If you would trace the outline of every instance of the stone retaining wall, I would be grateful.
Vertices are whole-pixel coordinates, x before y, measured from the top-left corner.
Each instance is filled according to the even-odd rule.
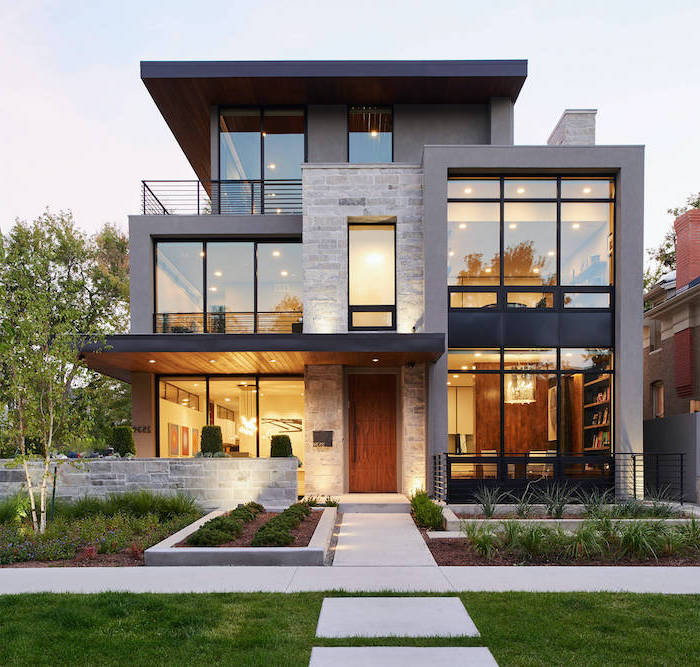
[[[189,459],[136,458],[129,460],[87,460],[76,462],[61,461],[55,495],[60,499],[73,499],[84,495],[104,496],[109,493],[144,489],[161,493],[174,493],[179,491],[193,495],[205,508],[214,508],[253,500],[269,506],[287,506],[297,501],[297,458],[197,458]],[[10,496],[25,487],[24,471],[20,468],[7,468],[8,460],[0,460],[0,498]],[[41,467],[36,464],[32,464],[33,476],[38,483]]]

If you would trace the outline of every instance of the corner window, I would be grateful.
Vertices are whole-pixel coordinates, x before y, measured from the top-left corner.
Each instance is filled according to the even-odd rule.
[[[389,163],[393,161],[393,113],[391,107],[365,106],[354,106],[349,108],[348,127],[348,157],[350,163]]]
[[[357,218],[349,219],[348,235],[349,329],[396,329],[395,242],[395,217],[372,220]]]

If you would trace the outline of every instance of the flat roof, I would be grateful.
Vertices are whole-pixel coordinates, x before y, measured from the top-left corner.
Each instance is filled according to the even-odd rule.
[[[181,374],[303,374],[305,364],[339,364],[358,367],[395,367],[414,362],[436,362],[444,352],[445,334],[423,333],[415,334],[381,333],[363,333],[342,334],[235,334],[130,334],[107,336],[103,344],[83,344],[82,355],[89,368],[124,381],[131,381],[131,372],[141,372],[174,375]]]
[[[394,61],[141,61],[141,78],[197,175],[203,181],[210,179],[210,106],[338,104],[444,104],[487,103],[491,97],[508,97],[515,102],[527,76],[527,60],[402,60]]]

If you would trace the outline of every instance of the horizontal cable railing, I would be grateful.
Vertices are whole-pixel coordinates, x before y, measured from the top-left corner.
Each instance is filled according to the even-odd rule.
[[[433,496],[436,500],[443,501],[447,500],[446,464],[445,459],[447,454],[438,454],[433,456],[433,486],[432,490]]]
[[[194,180],[162,180],[142,181],[142,210],[144,215],[201,215],[214,214],[237,215],[276,214],[302,214],[302,182],[298,179],[218,180],[204,183]]]
[[[300,311],[283,311],[263,312],[225,312],[207,313],[206,318],[206,333],[231,334],[279,333],[301,333],[301,323],[304,314]],[[154,318],[154,333],[205,333],[203,313],[157,313]]]
[[[685,453],[646,453],[616,453],[616,485],[621,494],[637,498],[652,499],[661,499],[683,503],[686,490],[684,485],[685,465]]]

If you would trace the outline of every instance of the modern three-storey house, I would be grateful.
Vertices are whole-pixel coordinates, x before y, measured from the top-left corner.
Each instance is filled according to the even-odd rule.
[[[569,480],[606,487],[615,484],[615,453],[642,452],[642,297],[643,147],[594,145],[594,110],[567,110],[545,146],[515,146],[513,140],[514,106],[527,74],[527,61],[317,61],[309,62],[143,62],[140,77],[197,175],[197,181],[144,181],[142,214],[129,217],[131,277],[131,334],[109,338],[107,352],[86,354],[91,367],[131,382],[138,456],[195,457],[203,425],[220,425],[226,453],[240,457],[269,457],[271,435],[289,434],[306,494],[409,491],[447,485],[453,498],[467,498],[481,483],[523,488],[530,480]]]

